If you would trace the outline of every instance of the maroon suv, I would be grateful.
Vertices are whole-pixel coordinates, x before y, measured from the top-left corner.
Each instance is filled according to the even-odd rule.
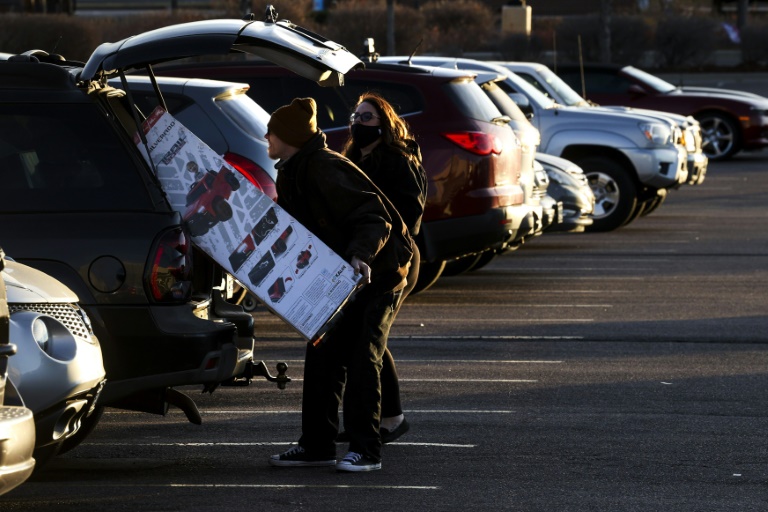
[[[348,120],[357,99],[365,91],[376,91],[383,95],[407,121],[421,148],[429,181],[427,204],[418,241],[422,257],[418,290],[423,290],[439,277],[445,261],[471,254],[504,250],[530,215],[519,181],[521,154],[520,144],[498,110],[473,80],[473,75],[465,71],[423,67],[407,67],[388,64],[366,63],[367,69],[347,72],[344,87],[323,87],[279,67],[258,61],[193,64],[156,69],[158,74],[218,79],[251,84],[248,94],[270,113],[297,97],[312,96],[318,103],[318,125],[326,133],[330,147],[339,151],[348,134]]]

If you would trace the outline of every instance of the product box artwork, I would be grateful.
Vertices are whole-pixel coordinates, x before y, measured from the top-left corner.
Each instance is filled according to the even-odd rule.
[[[172,207],[182,214],[194,243],[221,265],[273,311],[309,341],[314,341],[324,333],[335,315],[354,291],[358,280],[349,264],[317,238],[172,116],[158,106],[143,125],[151,162],[137,132],[134,141],[154,169]]]

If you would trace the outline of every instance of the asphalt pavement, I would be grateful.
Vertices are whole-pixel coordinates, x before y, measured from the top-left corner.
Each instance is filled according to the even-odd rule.
[[[97,428],[81,446],[54,459],[24,484],[0,498],[2,512],[75,511],[333,511],[344,510],[463,511],[471,509],[522,511],[690,512],[765,511],[768,500],[768,222],[768,152],[758,152],[711,165],[704,184],[673,191],[659,210],[611,233],[546,234],[474,272],[441,280],[432,288],[408,299],[400,313],[390,343],[400,373],[402,400],[412,431],[384,449],[382,470],[365,474],[339,474],[332,468],[272,468],[267,457],[287,448],[299,438],[304,343],[271,313],[256,311],[257,352],[272,368],[277,361],[287,361],[293,381],[282,391],[261,379],[246,387],[223,387],[208,395],[193,387],[183,390],[198,403],[204,423],[192,426],[176,408],[161,416],[108,409]]]

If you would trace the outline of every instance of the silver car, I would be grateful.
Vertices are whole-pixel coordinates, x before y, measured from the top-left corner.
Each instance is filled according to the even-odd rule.
[[[36,434],[34,454],[38,467],[61,450],[69,450],[83,439],[78,435],[83,420],[94,412],[96,402],[105,382],[105,373],[100,346],[85,312],[78,304],[78,297],[66,286],[44,273],[26,265],[8,259],[2,272],[7,289],[8,306],[10,314],[10,336],[19,351],[9,360],[8,377],[26,406],[33,412]]]
[[[0,495],[4,494],[21,484],[30,476],[35,466],[33,455],[35,440],[35,425],[32,411],[24,406],[12,385],[7,379],[8,359],[16,353],[17,346],[9,341],[9,313],[6,296],[3,271],[5,261],[2,249],[0,249]]]

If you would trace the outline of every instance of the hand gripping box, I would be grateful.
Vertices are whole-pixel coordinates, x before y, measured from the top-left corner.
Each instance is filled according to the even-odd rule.
[[[150,158],[138,132],[133,139],[154,170],[172,207],[181,213],[195,244],[230,273],[269,308],[309,341],[317,341],[331,324],[332,320],[354,291],[359,280],[350,265],[298,222],[165,110],[158,106],[143,124]]]

